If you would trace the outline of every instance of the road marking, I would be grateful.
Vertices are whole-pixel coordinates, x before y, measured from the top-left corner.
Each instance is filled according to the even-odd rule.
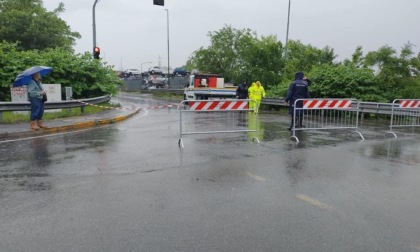
[[[297,197],[297,198],[307,203],[329,211],[333,211],[334,209],[334,208],[328,205],[310,197],[305,195],[299,194],[295,196]]]
[[[81,132],[86,131],[91,129],[93,128],[88,128],[90,129],[85,129],[70,131],[59,133],[50,134],[37,136],[31,137],[21,138],[17,139],[7,140],[0,141],[0,143],[2,143],[15,142],[28,140],[40,138],[51,137],[55,136],[68,134]]]
[[[246,172],[247,176],[249,176],[249,177],[258,181],[266,181],[266,179],[262,177],[258,176],[248,172]]]

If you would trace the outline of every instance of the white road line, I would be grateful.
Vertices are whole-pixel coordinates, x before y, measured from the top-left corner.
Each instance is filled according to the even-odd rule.
[[[295,196],[297,197],[297,198],[307,203],[329,211],[333,211],[334,209],[334,208],[328,205],[310,197],[302,194],[299,194]]]
[[[262,177],[258,176],[248,172],[246,172],[247,176],[249,176],[249,177],[258,181],[266,181],[266,179]]]
[[[55,136],[68,134],[81,132],[90,130],[93,128],[87,128],[89,129],[85,129],[70,131],[65,132],[50,134],[37,136],[31,137],[22,138],[9,140],[0,141],[0,144],[3,143],[15,142],[29,140],[34,139],[47,137],[51,137]]]

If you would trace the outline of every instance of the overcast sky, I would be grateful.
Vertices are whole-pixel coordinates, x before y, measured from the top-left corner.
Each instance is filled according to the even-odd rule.
[[[165,7],[153,5],[153,0],[99,0],[96,9],[96,20],[97,44],[101,49],[101,56],[116,69],[136,68],[144,70],[155,65],[167,66],[167,13],[164,9],[169,9],[170,53],[170,64],[172,68],[184,65],[191,54],[202,46],[207,47],[209,43],[208,32],[220,30],[225,24],[237,29],[250,28],[260,36],[274,34],[284,43],[286,39],[288,0],[165,0]],[[334,48],[339,60],[350,58],[357,46],[362,46],[365,53],[376,49],[387,44],[398,50],[408,41],[415,45],[415,51],[420,52],[420,0],[291,0],[291,10],[289,39],[296,40],[321,48],[328,46]],[[77,52],[91,51],[93,46],[92,17],[93,0],[43,0],[45,8],[51,11],[57,7],[59,2],[64,2],[66,10],[61,16],[73,30],[78,32],[82,35],[75,48]],[[141,64],[150,60],[151,64]]]

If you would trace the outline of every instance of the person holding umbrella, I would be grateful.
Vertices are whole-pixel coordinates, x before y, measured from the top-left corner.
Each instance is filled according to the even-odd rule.
[[[31,104],[30,123],[30,129],[37,130],[41,128],[47,128],[42,124],[42,119],[44,112],[44,104],[46,100],[46,91],[42,88],[41,77],[47,74],[51,71],[51,67],[36,66],[28,69],[18,75],[13,84],[14,87],[25,85],[28,85],[27,89],[30,103]]]

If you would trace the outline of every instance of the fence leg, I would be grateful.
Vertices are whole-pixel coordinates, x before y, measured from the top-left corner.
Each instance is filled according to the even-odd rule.
[[[0,111],[0,123],[3,122],[3,112]]]
[[[184,146],[182,138],[180,138],[178,144],[180,148],[184,148]]]
[[[84,114],[85,112],[85,106],[81,106],[81,113]]]

